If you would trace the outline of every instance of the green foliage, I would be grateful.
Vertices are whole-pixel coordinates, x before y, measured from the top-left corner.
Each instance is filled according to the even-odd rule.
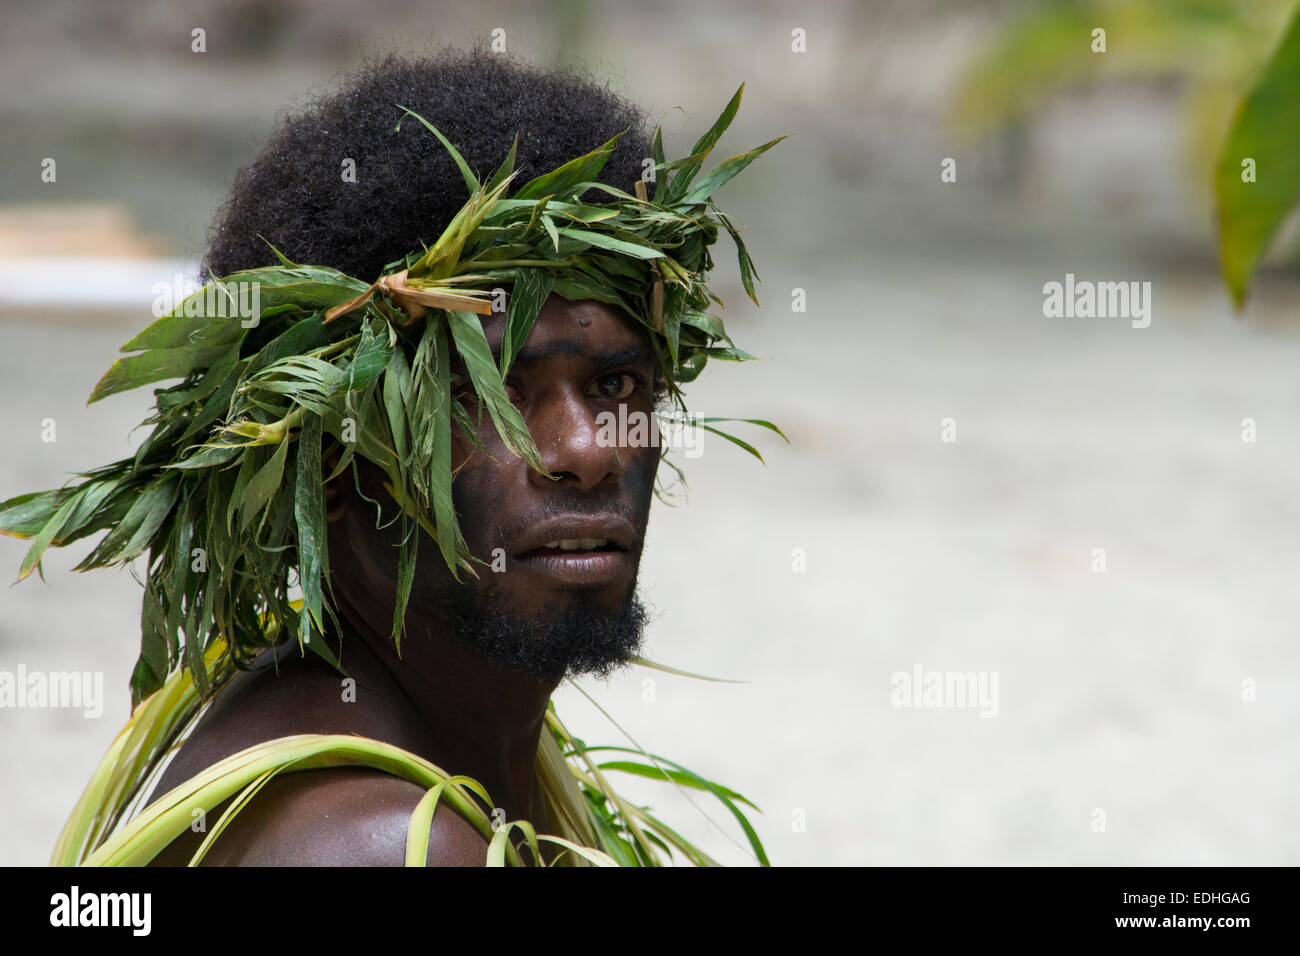
[[[422,528],[454,574],[475,571],[452,505],[451,438],[457,426],[475,444],[478,438],[451,369],[461,366],[507,448],[546,473],[524,421],[507,397],[502,381],[548,294],[602,301],[646,326],[673,403],[686,412],[679,384],[695,379],[709,359],[745,360],[710,307],[717,300],[706,284],[720,225],[734,241],[745,291],[753,298],[756,273],[737,229],[716,207],[716,191],[779,140],[722,161],[701,177],[702,164],[736,115],[743,86],[686,159],[668,163],[656,133],[656,196],[644,200],[594,180],[619,137],[504,195],[514,178],[514,149],[486,182],[480,183],[451,143],[423,118],[404,108],[438,138],[456,160],[471,195],[434,244],[390,264],[373,284],[324,267],[288,262],[217,278],[130,340],[91,394],[91,401],[172,378],[180,383],[156,389],[151,432],[133,456],[82,474],[69,486],[0,502],[0,532],[33,540],[18,577],[37,571],[45,550],[107,531],[78,570],[115,565],[146,555],[140,653],[130,685],[137,706],[183,669],[202,698],[214,689],[206,662],[217,647],[228,665],[245,666],[270,644],[293,638],[337,667],[321,634],[333,615],[322,491],[325,481],[354,478],[357,454],[383,470],[404,531],[392,635],[399,647]],[[511,287],[505,347],[494,359],[477,318],[497,287]],[[639,840],[637,818],[627,806],[605,807],[599,825]],[[261,294],[257,316],[240,316],[231,307],[246,282]],[[333,474],[322,475],[322,455],[341,455]],[[678,846],[673,834],[647,822],[660,841]],[[583,200],[592,189],[606,197],[600,204]],[[728,434],[728,439],[758,457],[754,447]],[[648,850],[639,842],[633,855],[644,863]]]
[[[1029,5],[1010,17],[964,73],[954,105],[954,116],[968,129],[979,134],[1012,123],[1072,88],[1103,79],[1174,77],[1214,85],[1239,83],[1254,68],[1262,47],[1266,47],[1290,0],[1071,0]],[[1093,29],[1105,29],[1106,52],[1093,51]]]
[[[955,126],[976,138],[1015,127],[1070,91],[1107,82],[1176,82],[1181,102],[1185,171],[1197,202],[1207,199],[1212,160],[1217,154],[1233,104],[1255,73],[1292,8],[1292,0],[1072,0],[1025,5],[1011,15],[963,72],[949,107]],[[1106,52],[1093,51],[1093,29],[1105,29]]]
[[[1298,8],[1271,58],[1237,109],[1230,131],[1220,153],[1215,179],[1222,273],[1237,306],[1243,304],[1252,278],[1279,227],[1300,201],[1300,118],[1295,109],[1296,90],[1300,88],[1300,12]]]

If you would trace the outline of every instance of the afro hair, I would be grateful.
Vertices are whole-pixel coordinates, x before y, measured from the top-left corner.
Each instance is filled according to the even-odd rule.
[[[241,270],[279,264],[267,241],[294,262],[330,267],[368,282],[376,279],[387,264],[434,242],[469,197],[465,184],[450,154],[427,129],[413,120],[393,129],[407,106],[432,123],[454,144],[480,179],[485,179],[503,160],[518,134],[515,188],[622,133],[598,180],[630,192],[651,149],[645,112],[588,77],[571,70],[544,70],[479,49],[459,53],[447,48],[433,56],[415,59],[392,54],[373,60],[346,77],[341,87],[283,118],[258,156],[238,173],[213,225],[199,275],[219,278]],[[345,159],[355,162],[355,183],[343,177]]]

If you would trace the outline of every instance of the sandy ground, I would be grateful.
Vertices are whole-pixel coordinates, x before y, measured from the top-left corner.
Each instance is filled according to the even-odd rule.
[[[763,808],[755,823],[775,864],[1296,864],[1300,845],[1289,819],[1300,804],[1294,746],[1300,708],[1295,571],[1300,555],[1296,498],[1300,339],[1288,290],[1264,290],[1248,321],[1233,320],[1212,277],[1155,273],[1152,326],[1135,330],[1123,319],[1044,319],[1041,287],[1066,271],[1044,258],[1009,261],[1000,270],[876,260],[859,273],[789,276],[778,265],[765,273],[768,307],[734,330],[742,345],[773,361],[716,368],[694,390],[698,413],[772,418],[788,430],[791,446],[757,433],[766,468],[718,440],[688,463],[690,503],[656,511],[640,578],[656,613],[647,653],[679,668],[749,682],[714,685],[638,669],[588,689],[641,745],[737,789]],[[103,670],[108,703],[98,721],[64,710],[0,711],[0,765],[6,768],[0,862],[41,864],[95,762],[127,715],[126,684],[138,639],[138,588],[126,573],[68,574],[85,549],[48,556],[45,577],[0,592],[0,669]],[[144,413],[141,396],[125,395],[85,409],[83,398],[138,320],[128,314],[3,322],[0,495],[53,486],[64,472],[123,455],[125,435]],[[997,716],[971,709],[892,707],[892,674],[923,670],[998,674]],[[723,809],[701,794],[686,798],[635,779],[627,787],[730,863],[744,863],[740,832]],[[563,689],[559,712],[588,743],[626,743],[580,694]],[[809,312],[791,316],[779,292],[799,284],[810,289]],[[0,567],[17,570],[25,545],[0,540]],[[39,440],[44,417],[57,420],[56,442]],[[1242,419],[1257,422],[1257,441],[1242,442]],[[940,441],[944,418],[955,420],[956,442]],[[1093,572],[1094,548],[1105,549],[1105,573]],[[1242,700],[1245,680],[1255,681],[1255,701]]]

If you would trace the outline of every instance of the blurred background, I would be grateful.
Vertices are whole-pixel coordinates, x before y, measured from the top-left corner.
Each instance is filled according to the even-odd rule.
[[[743,80],[746,99],[717,156],[792,134],[719,195],[721,207],[740,221],[762,279],[759,310],[741,293],[734,258],[721,242],[717,284],[736,343],[769,361],[711,368],[690,394],[697,413],[773,419],[792,443],[755,431],[766,467],[718,440],[688,462],[689,501],[656,509],[640,579],[655,613],[647,654],[668,665],[747,683],[711,684],[640,669],[583,687],[641,745],[737,789],[764,810],[754,821],[774,864],[1294,864],[1300,861],[1296,736],[1300,707],[1297,471],[1300,467],[1300,297],[1293,237],[1284,235],[1243,314],[1233,315],[1217,274],[1209,171],[1236,100],[1273,47],[1292,5],[1274,0],[1059,3],[999,0],[709,4],[147,0],[126,4],[10,0],[0,39],[0,497],[59,485],[69,473],[126,456],[142,439],[149,390],[83,404],[120,344],[150,321],[151,285],[193,271],[217,202],[285,109],[327,89],[366,53],[471,44],[502,28],[510,51],[539,64],[582,65],[662,118],[669,157],[682,156]],[[72,710],[0,709],[0,863],[41,865],[94,766],[128,715],[127,681],[139,646],[139,589],[127,571],[71,574],[86,545],[47,554],[44,575],[0,592],[0,669],[103,671],[106,702],[99,720]],[[1151,323],[1043,317],[1043,285],[1065,277],[1152,283]],[[626,789],[727,864],[750,860],[736,823],[712,799],[629,778]],[[998,710],[893,707],[893,675],[915,671],[998,674]],[[563,688],[558,711],[588,743],[627,743],[585,696]],[[15,576],[27,544],[1,539],[0,566]],[[57,158],[57,182],[41,181],[44,158]],[[191,30],[206,30],[206,53],[191,52]],[[1093,52],[1095,27],[1106,30],[1106,52]]]

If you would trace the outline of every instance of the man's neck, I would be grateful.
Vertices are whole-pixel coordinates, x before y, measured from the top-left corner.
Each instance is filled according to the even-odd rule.
[[[350,672],[356,669],[395,685],[409,699],[436,749],[423,755],[450,773],[467,775],[481,782],[509,819],[524,818],[541,824],[541,797],[536,784],[535,766],[540,736],[544,729],[547,705],[559,681],[540,683],[521,674],[491,667],[482,658],[458,644],[441,621],[407,614],[408,630],[402,641],[400,659],[387,627],[376,628],[373,622],[391,620],[391,615],[361,613],[344,598],[339,609],[343,630],[339,662]]]

